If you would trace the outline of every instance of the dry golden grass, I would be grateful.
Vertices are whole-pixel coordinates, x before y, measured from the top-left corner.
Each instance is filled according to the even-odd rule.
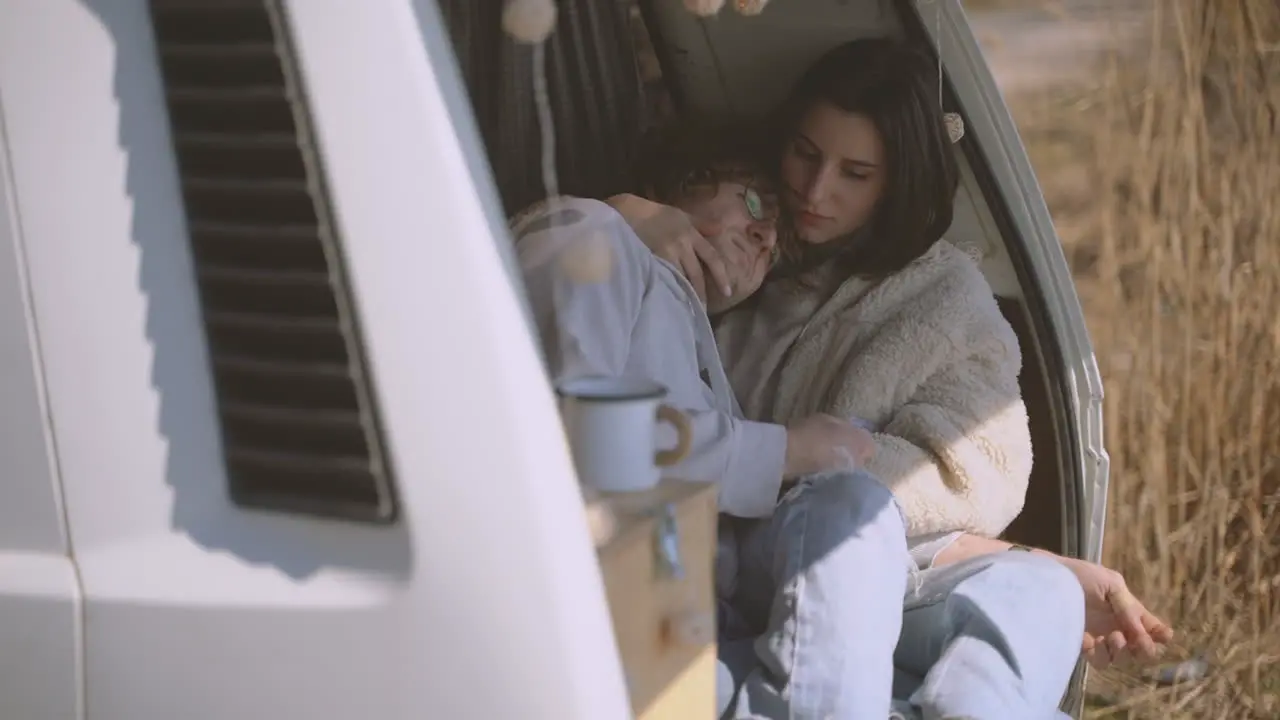
[[[1280,4],[1273,0],[1154,0],[1153,17],[1142,47],[1104,63],[1089,84],[1013,100],[1016,113],[1076,276],[1106,386],[1107,444],[1113,461],[1106,558],[1156,610],[1173,620],[1180,634],[1173,657],[1203,652],[1213,664],[1208,680],[1155,690],[1136,673],[1094,673],[1092,718],[1280,718],[1280,401],[1280,83]]]

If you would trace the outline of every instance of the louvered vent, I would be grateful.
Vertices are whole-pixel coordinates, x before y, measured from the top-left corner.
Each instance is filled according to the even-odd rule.
[[[150,4],[179,170],[215,383],[225,457],[234,502],[246,506],[370,521],[392,521],[395,505],[342,264],[341,246],[331,219],[318,154],[310,139],[307,108],[284,27],[281,9],[272,0],[152,0]]]

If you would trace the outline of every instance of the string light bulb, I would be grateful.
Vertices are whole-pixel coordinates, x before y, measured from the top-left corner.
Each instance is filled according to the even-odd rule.
[[[506,0],[502,16],[502,25],[505,32],[519,43],[536,44],[544,42],[555,28],[558,11],[554,0]]]
[[[964,136],[965,132],[965,127],[963,119],[959,113],[953,112],[946,112],[944,115],[944,121],[948,134],[950,140],[952,144],[958,143]]]

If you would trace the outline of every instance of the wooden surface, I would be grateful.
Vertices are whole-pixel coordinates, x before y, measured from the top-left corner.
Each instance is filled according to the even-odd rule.
[[[713,575],[716,527],[716,498],[714,485],[664,480],[656,489],[643,493],[600,496],[590,503],[589,511],[606,509],[610,520],[608,532],[597,536],[597,547],[616,637],[622,658],[635,717],[645,720],[701,720],[715,715],[715,629]],[[682,577],[670,577],[663,573],[656,548],[660,522],[658,511],[666,505],[674,510]]]
[[[640,720],[690,720],[713,719],[715,715],[716,648],[714,644],[705,647],[677,678],[669,682],[656,698],[642,711],[635,716]]]

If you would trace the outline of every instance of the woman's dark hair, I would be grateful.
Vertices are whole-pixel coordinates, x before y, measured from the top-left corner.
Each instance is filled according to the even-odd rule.
[[[817,104],[826,102],[845,112],[863,115],[874,124],[883,142],[887,172],[883,195],[868,225],[850,237],[830,241],[831,248],[800,243],[784,252],[783,274],[796,274],[825,261],[838,262],[847,275],[878,278],[893,274],[924,254],[940,238],[952,222],[954,200],[959,181],[959,169],[946,128],[939,98],[938,62],[932,54],[896,39],[884,37],[855,40],[829,51],[809,67],[777,110],[772,122],[780,161],[802,118]]]

